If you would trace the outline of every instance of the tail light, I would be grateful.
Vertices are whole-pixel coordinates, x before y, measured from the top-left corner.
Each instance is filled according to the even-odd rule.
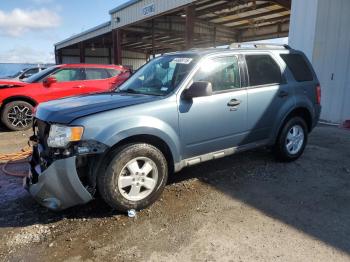
[[[317,104],[321,104],[321,87],[319,83],[316,87],[316,102]]]

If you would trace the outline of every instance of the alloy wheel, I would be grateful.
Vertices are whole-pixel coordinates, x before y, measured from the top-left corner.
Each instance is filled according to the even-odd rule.
[[[123,168],[118,178],[118,189],[122,196],[128,200],[133,201],[139,201],[145,198],[151,194],[154,190],[157,184],[158,180],[158,170],[156,165],[153,160],[146,157],[137,157],[128,162]]]

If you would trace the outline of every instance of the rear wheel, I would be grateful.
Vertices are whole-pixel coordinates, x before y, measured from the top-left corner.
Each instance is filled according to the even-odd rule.
[[[27,102],[23,101],[14,101],[6,104],[3,109],[1,113],[1,120],[2,122],[8,129],[16,131],[20,131],[29,129],[32,125],[33,119],[33,106]]]
[[[158,199],[166,184],[168,176],[168,169],[166,160],[162,152],[152,145],[143,143],[129,144],[111,154],[111,160],[106,164],[105,171],[100,174],[98,178],[98,188],[103,199],[112,207],[120,211],[125,211],[131,209],[142,209],[150,205]]]
[[[293,117],[285,123],[278,137],[275,147],[275,154],[278,160],[285,161],[293,161],[299,158],[302,154],[305,148],[307,142],[308,136],[308,131],[307,126],[305,122],[302,118],[298,117]]]

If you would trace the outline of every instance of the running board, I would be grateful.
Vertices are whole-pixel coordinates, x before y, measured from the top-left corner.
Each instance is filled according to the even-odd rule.
[[[185,167],[187,167],[199,164],[208,161],[232,155],[236,153],[248,150],[255,148],[264,146],[268,144],[268,140],[262,140],[260,141],[248,144],[242,146],[234,147],[229,148],[213,152],[186,159],[185,159],[178,163],[175,163],[175,172],[178,172]]]

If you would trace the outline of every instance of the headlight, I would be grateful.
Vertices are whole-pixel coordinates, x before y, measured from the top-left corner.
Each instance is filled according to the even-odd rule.
[[[49,147],[64,147],[70,142],[76,141],[80,141],[83,134],[84,128],[80,126],[74,126],[76,127],[71,126],[51,125],[49,135],[47,142]]]

